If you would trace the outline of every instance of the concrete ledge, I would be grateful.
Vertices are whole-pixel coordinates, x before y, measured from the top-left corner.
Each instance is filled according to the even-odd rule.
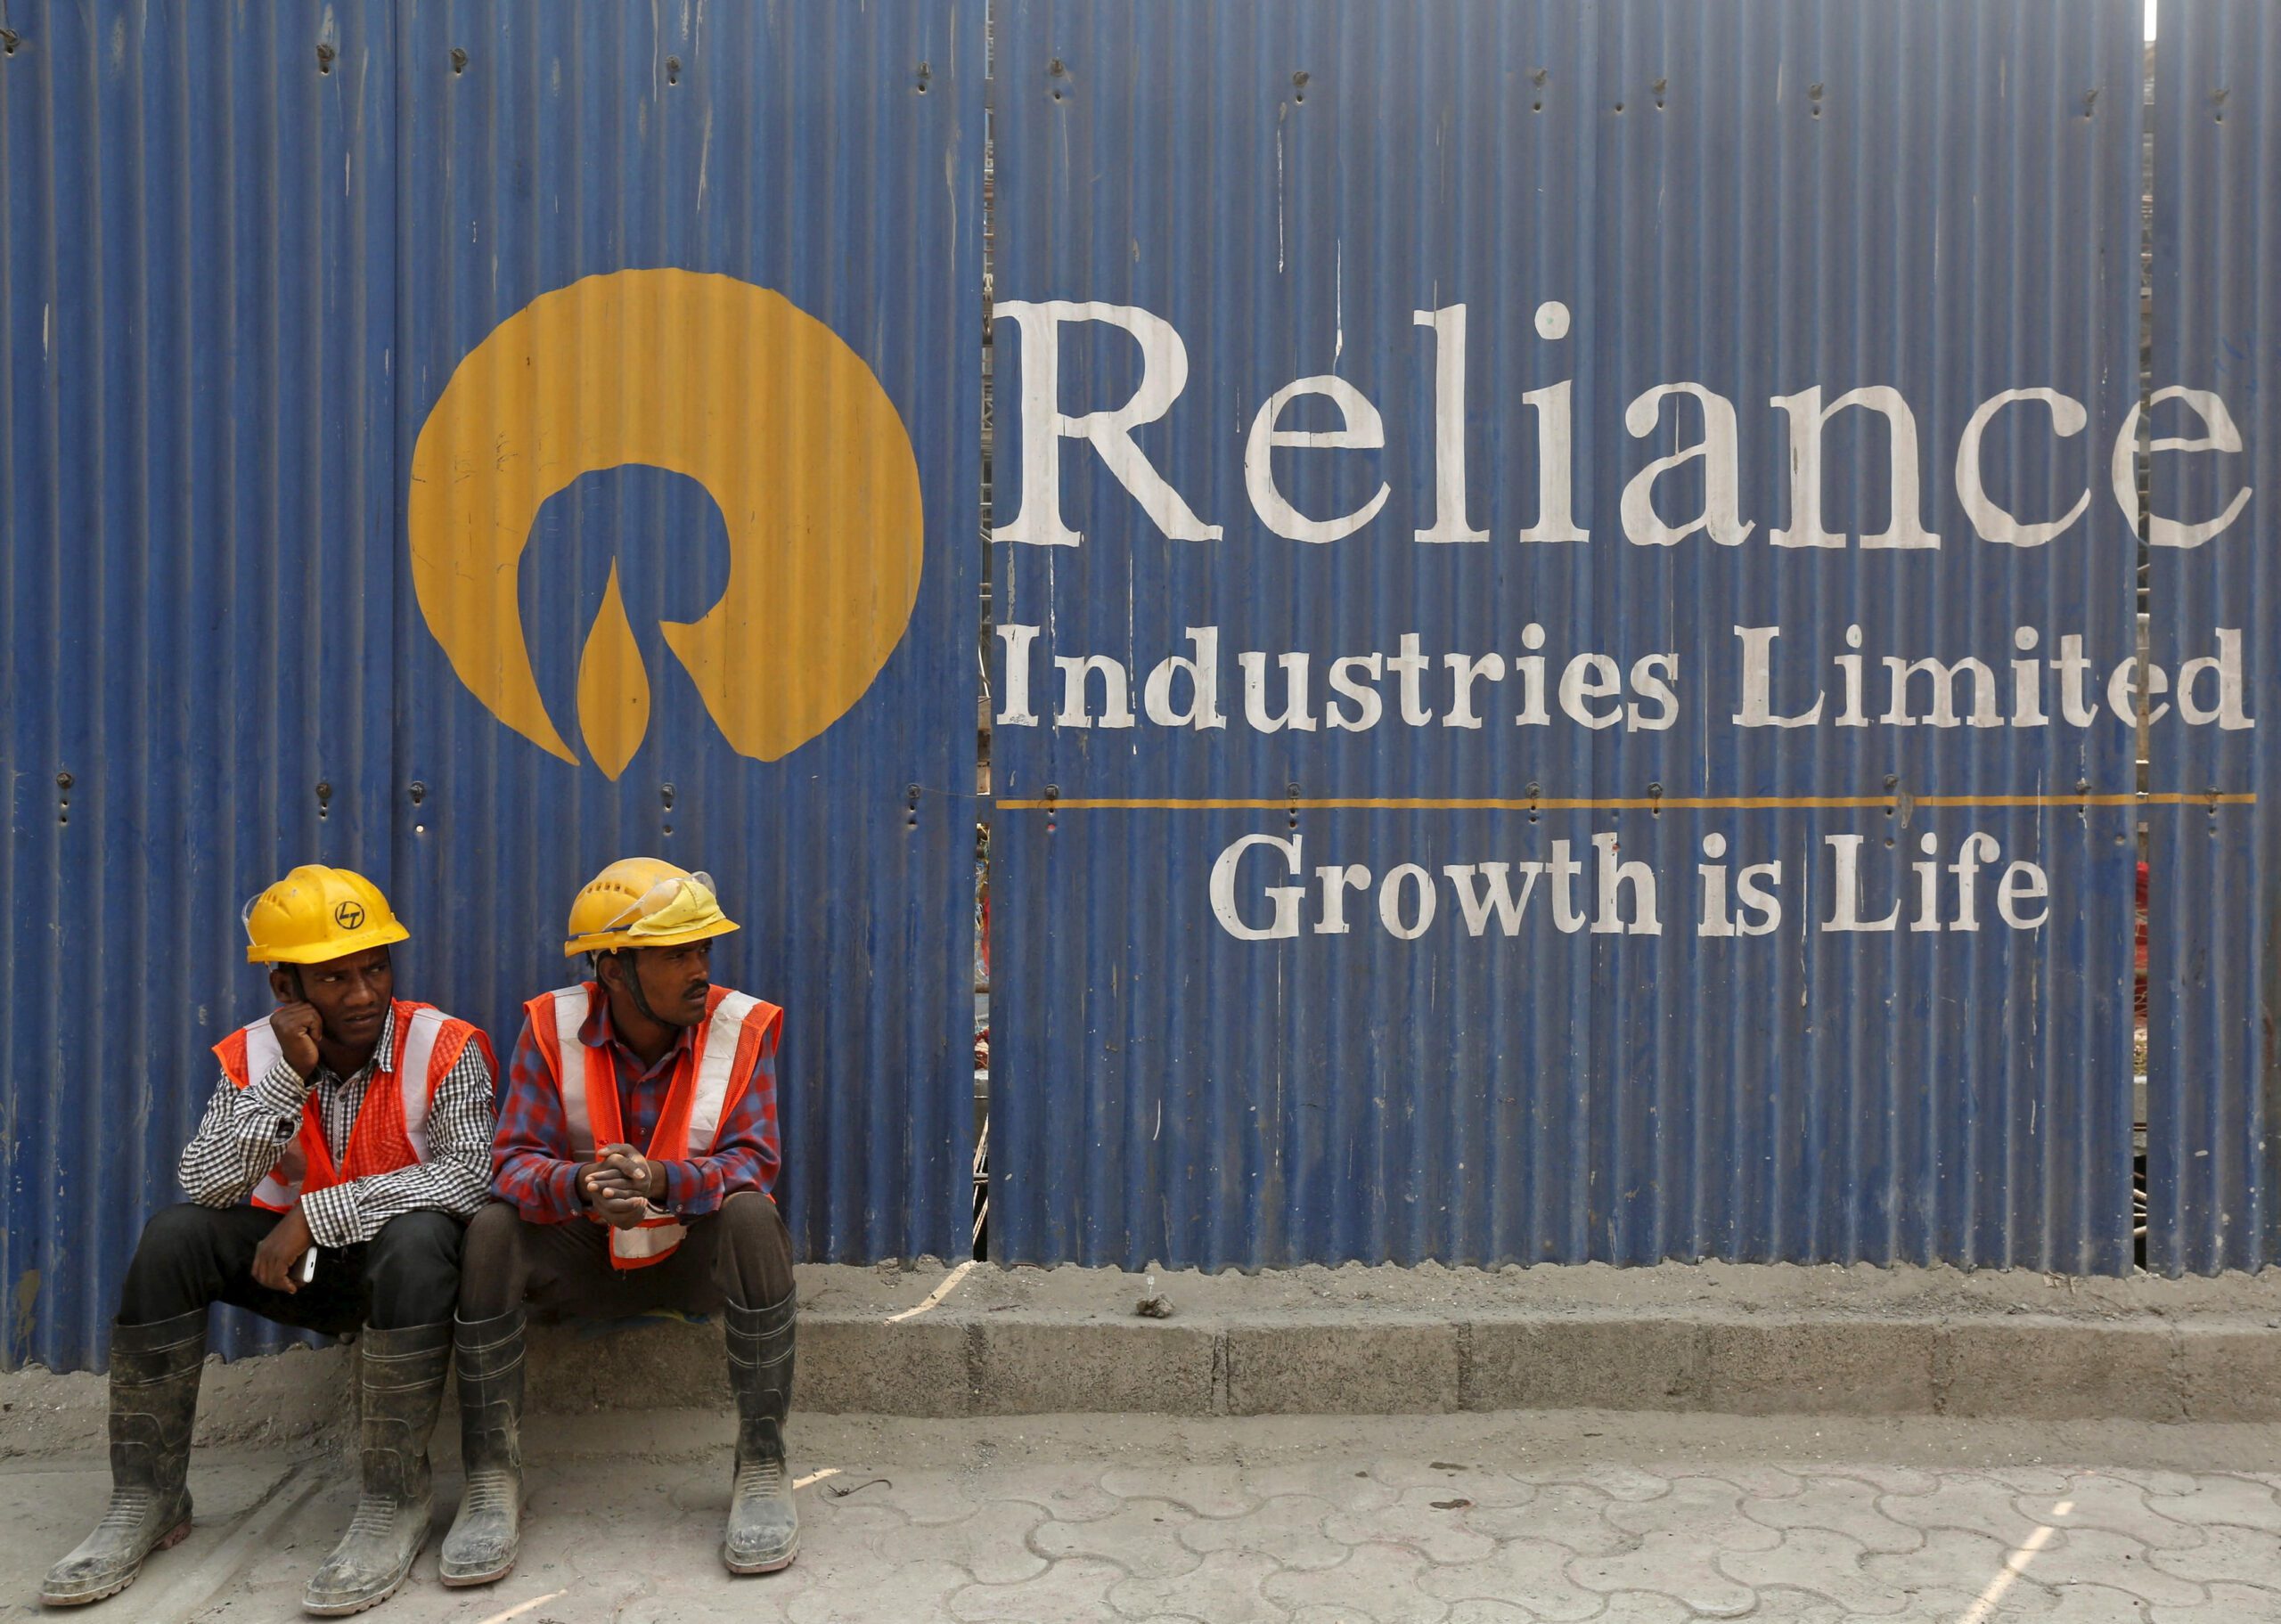
[[[977,1267],[931,1308],[944,1268],[924,1259],[916,1268],[804,1267],[795,1401],[804,1411],[934,1417],[1115,1411],[1197,1416],[1580,1408],[1726,1413],[2259,1422],[2281,1419],[2281,1273],[2191,1279],[2074,1279],[2021,1273],[1707,1264],[1482,1270],[1352,1267],[1213,1276],[1157,1270],[1170,1319],[1138,1317],[1142,1278],[1114,1270]],[[528,1389],[536,1415],[727,1407],[717,1326],[661,1320],[619,1326],[546,1327],[534,1333]],[[352,1354],[339,1348],[245,1360],[210,1371],[200,1434],[211,1442],[307,1435],[353,1415]],[[87,1446],[101,1435],[104,1381],[29,1369],[0,1375],[0,1457]]]

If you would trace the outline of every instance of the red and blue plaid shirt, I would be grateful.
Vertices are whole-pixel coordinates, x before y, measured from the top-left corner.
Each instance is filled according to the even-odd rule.
[[[573,1158],[563,1104],[527,1017],[512,1054],[493,1150],[493,1192],[531,1222],[562,1222],[583,1215],[574,1180],[582,1163]],[[770,1044],[751,1083],[723,1120],[712,1153],[665,1163],[666,1188],[662,1208],[691,1218],[716,1211],[729,1195],[746,1190],[770,1191],[781,1164],[776,1114],[774,1046]],[[625,1138],[637,1147],[647,1147],[664,1107],[675,1065],[698,1032],[687,1027],[654,1065],[647,1065],[618,1040],[611,1024],[607,999],[600,999],[577,1034],[587,1048],[606,1048],[612,1060]]]

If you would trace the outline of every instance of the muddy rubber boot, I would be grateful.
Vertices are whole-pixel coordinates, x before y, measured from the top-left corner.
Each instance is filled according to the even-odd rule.
[[[524,1313],[519,1309],[499,1318],[454,1323],[454,1353],[466,1482],[456,1516],[440,1551],[440,1579],[448,1587],[489,1584],[505,1577],[514,1566],[519,1545],[521,1490],[519,1427],[524,1386]]]
[[[200,1310],[147,1325],[115,1325],[110,1346],[109,1433],[113,1486],[109,1507],[93,1532],[48,1571],[39,1599],[49,1606],[78,1605],[115,1595],[135,1580],[149,1554],[178,1544],[190,1531],[192,1505],[186,1486],[186,1470],[207,1339],[207,1310]]]
[[[338,1546],[308,1582],[302,1599],[305,1611],[321,1616],[348,1614],[376,1605],[399,1588],[429,1532],[433,1504],[427,1445],[435,1423],[451,1358],[453,1327],[449,1321],[397,1330],[364,1329],[360,1338],[362,1493],[349,1526]]]
[[[746,1309],[731,1302],[725,1309],[728,1371],[739,1413],[733,1488],[721,1555],[727,1568],[733,1574],[766,1573],[789,1565],[798,1547],[798,1522],[785,1461],[783,1433],[793,1370],[795,1298],[789,1292],[779,1302],[761,1309]]]

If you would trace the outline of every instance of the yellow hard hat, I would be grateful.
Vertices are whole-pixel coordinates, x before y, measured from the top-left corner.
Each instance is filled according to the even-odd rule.
[[[722,935],[740,928],[721,911],[709,875],[691,872],[657,858],[629,858],[609,864],[576,894],[570,910],[565,957],[617,949],[674,946]]]
[[[370,880],[348,869],[318,865],[298,866],[246,903],[241,918],[249,935],[249,963],[317,964],[407,939],[409,932],[397,920],[384,894]]]

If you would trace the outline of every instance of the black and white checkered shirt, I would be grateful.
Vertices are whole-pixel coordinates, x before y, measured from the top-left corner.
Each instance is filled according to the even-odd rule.
[[[393,1071],[397,1033],[394,1008],[389,1009],[371,1061],[346,1080],[321,1063],[307,1081],[282,1058],[241,1090],[224,1073],[197,1133],[182,1153],[177,1179],[195,1204],[219,1209],[241,1204],[276,1164],[301,1127],[306,1100],[314,1088],[324,1139],[336,1162],[344,1155],[370,1080],[380,1071]],[[317,1245],[332,1249],[369,1241],[388,1220],[407,1212],[429,1208],[468,1218],[486,1203],[490,1179],[494,1118],[492,1074],[479,1045],[470,1041],[435,1092],[427,1124],[427,1160],[394,1171],[355,1179],[304,1194],[298,1204]]]

